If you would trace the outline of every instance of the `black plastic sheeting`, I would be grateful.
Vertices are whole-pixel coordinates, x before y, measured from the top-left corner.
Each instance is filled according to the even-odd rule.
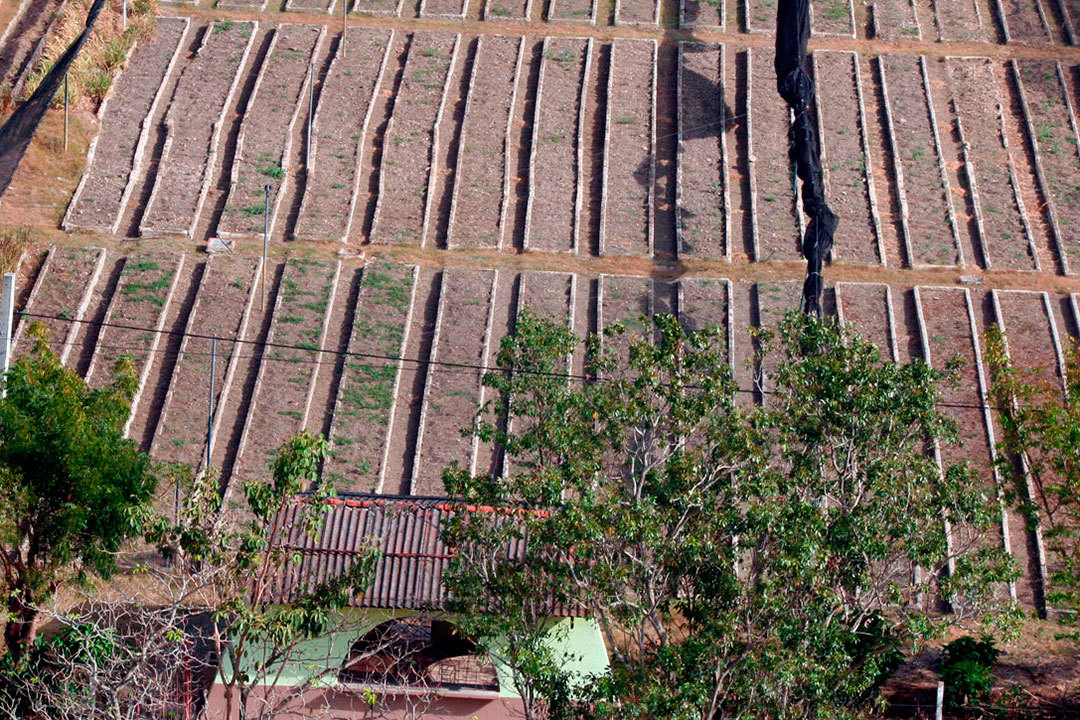
[[[106,0],[95,0],[88,14],[85,29],[57,61],[30,98],[17,109],[0,130],[0,196],[6,191],[38,127],[60,87],[68,70],[88,38]]]
[[[802,253],[808,262],[800,308],[803,313],[820,315],[823,285],[822,266],[832,247],[838,219],[826,202],[820,160],[820,150],[810,111],[815,95],[814,83],[805,68],[810,27],[810,0],[779,0],[777,15],[775,68],[778,92],[793,111],[794,121],[789,132],[789,156],[801,183],[803,210],[810,219],[802,243]]]

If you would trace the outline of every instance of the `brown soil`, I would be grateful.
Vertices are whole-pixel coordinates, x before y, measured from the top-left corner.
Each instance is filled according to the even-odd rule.
[[[33,295],[26,311],[33,314],[21,323],[13,344],[16,349],[24,351],[30,348],[32,342],[26,335],[26,329],[33,323],[40,323],[46,328],[49,345],[58,355],[65,356],[69,351],[70,343],[78,329],[69,319],[82,319],[82,302],[93,290],[92,281],[104,251],[96,248],[57,247],[52,250],[45,266],[36,281]]]
[[[468,0],[423,0],[420,17],[431,18],[463,19],[464,17]]]
[[[991,39],[992,31],[989,25],[989,18],[981,17],[976,0],[939,0],[934,3],[940,40],[947,42],[981,42]]]
[[[724,0],[682,0],[680,7],[680,25],[684,27],[705,28],[719,30],[724,30],[726,23]]]
[[[812,11],[812,32],[816,35],[830,35],[851,38],[854,34],[853,17],[851,0],[815,0],[811,3]]]
[[[615,25],[627,25],[656,26],[660,0],[618,0],[616,6]]]
[[[874,37],[878,38],[885,42],[894,43],[920,39],[922,34],[916,18],[914,6],[910,0],[876,0],[872,6],[874,25]]]
[[[728,344],[730,329],[729,304],[729,283],[722,279],[703,278],[699,279],[687,279],[679,281],[678,315],[683,325],[690,331],[697,331],[713,327],[719,328],[722,333],[721,343]],[[732,363],[732,358],[727,359]]]
[[[547,20],[556,21],[593,24],[597,21],[594,8],[596,0],[550,0]],[[534,16],[538,14],[534,10]]]
[[[892,351],[893,341],[893,329],[890,322],[890,314],[893,312],[889,305],[887,286],[876,284],[859,284],[845,283],[836,287],[836,303],[843,322],[851,325],[856,332],[872,341],[878,348],[883,361],[895,361]]]

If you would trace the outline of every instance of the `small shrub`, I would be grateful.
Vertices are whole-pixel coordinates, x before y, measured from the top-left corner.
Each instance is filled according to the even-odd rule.
[[[952,707],[959,707],[987,697],[993,683],[992,667],[1000,653],[992,638],[985,636],[978,641],[969,636],[964,636],[946,645],[944,649],[944,657],[939,673],[945,685],[945,702]]]

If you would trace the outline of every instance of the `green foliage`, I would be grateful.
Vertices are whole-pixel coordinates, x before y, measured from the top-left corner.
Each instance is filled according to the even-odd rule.
[[[946,644],[944,651],[944,656],[940,670],[940,676],[945,685],[946,702],[949,706],[956,707],[966,705],[973,701],[983,700],[989,695],[993,682],[992,667],[1000,653],[991,637],[985,637],[977,641],[968,635]]]
[[[1064,386],[1056,374],[1040,368],[1028,371],[1017,369],[1008,355],[1000,329],[993,325],[987,332],[986,354],[992,373],[991,397],[998,411],[1002,430],[1000,442],[999,465],[1003,477],[1015,479],[1015,488],[1006,498],[1016,505],[1032,527],[1039,527],[1043,537],[1049,576],[1044,599],[1048,606],[1060,611],[1059,618],[1069,629],[1063,634],[1080,641],[1077,625],[1080,608],[1080,457],[1075,449],[1080,446],[1080,346],[1074,345],[1066,349]]]
[[[124,428],[137,382],[134,370],[126,356],[118,364],[111,387],[91,390],[74,370],[64,367],[49,348],[43,328],[37,324],[29,333],[35,344],[31,354],[16,361],[6,377],[7,398],[0,401],[0,547],[5,557],[5,587],[10,618],[5,635],[8,649],[17,657],[33,639],[37,608],[71,577],[80,579],[91,573],[106,577],[116,568],[116,554],[126,539],[139,532],[157,481],[149,459],[133,441],[124,438]]]
[[[790,314],[776,334],[758,333],[758,364],[776,366],[763,407],[736,402],[737,387],[717,328],[687,335],[674,317],[660,314],[627,339],[623,327],[585,339],[587,383],[568,382],[564,369],[578,341],[568,329],[525,313],[498,353],[499,369],[483,380],[497,395],[480,413],[476,433],[505,450],[503,472],[474,476],[454,465],[443,474],[447,491],[470,505],[507,510],[458,513],[444,532],[447,544],[460,549],[446,578],[462,626],[481,641],[498,639],[532,718],[555,712],[602,718],[847,717],[863,712],[901,660],[901,649],[956,619],[993,608],[993,588],[1016,574],[1005,554],[958,547],[951,577],[945,519],[977,538],[998,512],[996,502],[964,465],[948,467],[942,476],[926,442],[955,442],[955,427],[936,409],[945,375],[920,362],[903,365],[882,362],[876,347],[832,322]],[[553,610],[551,600],[597,618],[606,632],[613,665],[609,674],[559,696],[563,682],[534,650]],[[932,605],[939,596],[952,603],[958,615],[943,618]]]

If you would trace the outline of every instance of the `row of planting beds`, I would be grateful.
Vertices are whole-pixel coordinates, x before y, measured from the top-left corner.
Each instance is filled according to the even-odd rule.
[[[288,164],[294,126],[302,113],[308,121],[310,84],[313,80],[313,62],[326,32],[326,26],[297,25],[287,24],[276,28],[266,57],[258,74],[252,96],[244,113],[232,167],[231,180],[224,211],[218,223],[217,234],[222,237],[241,237],[261,234],[264,229],[264,211],[268,210],[269,232],[272,233],[289,174]],[[271,188],[268,201],[264,188],[268,184]]]
[[[994,30],[984,23],[979,6],[978,0],[935,0],[933,4],[938,34],[938,40],[946,42],[986,42]]]
[[[1006,42],[1015,42],[1032,45],[1048,45],[1055,41],[1046,16],[1046,11],[1041,0],[997,0],[993,5]]]
[[[1067,39],[1069,43],[1075,45],[1080,39],[1080,2],[1077,0],[1057,0],[1057,7],[1064,21],[1063,23]]]
[[[331,448],[324,465],[324,473],[341,490],[365,492],[381,491],[400,380],[408,329],[411,322],[417,281],[417,268],[413,266],[370,263],[364,267],[347,347],[347,353],[334,403],[330,437]]]
[[[575,252],[579,246],[584,169],[582,160],[583,144],[581,137],[587,101],[587,84],[593,51],[593,39],[548,37],[544,40],[534,116],[529,168],[529,179],[524,248],[553,252]]]
[[[109,95],[99,109],[100,131],[92,142],[87,155],[86,169],[75,192],[63,222],[64,229],[87,228],[116,235],[122,213],[133,190],[142,165],[156,110],[165,92],[168,78],[185,47],[190,21],[186,18],[163,18],[156,18],[155,30],[147,40],[137,45],[127,67],[114,82]]]
[[[322,355],[327,327],[341,269],[340,262],[302,258],[291,258],[285,263],[272,313],[266,346],[254,348],[259,357],[259,366],[251,401],[247,411],[237,456],[239,465],[233,474],[243,478],[265,470],[272,460],[275,450],[306,426],[317,375],[327,357]]]
[[[166,137],[153,188],[139,228],[141,236],[180,235],[192,237],[212,180],[214,162],[225,117],[242,78],[242,71],[255,40],[258,22],[219,20],[204,27],[200,46],[193,57],[186,62],[165,118]]]
[[[162,338],[161,334],[186,258],[183,254],[142,251],[125,257],[118,284],[109,303],[105,318],[105,325],[100,329],[92,358],[86,374],[88,384],[94,387],[103,387],[111,381],[113,368],[121,356],[127,356],[133,363],[138,382],[125,432],[135,416]]]
[[[838,241],[832,250],[833,260],[870,265],[886,262],[875,196],[862,87],[857,53],[845,51],[814,51],[813,66],[817,90],[817,119],[826,198],[839,219]]]
[[[1065,387],[1064,365],[1060,338],[1049,296],[1044,292],[992,290],[992,296],[996,320],[1005,336],[1005,350],[1015,368],[1042,382],[1047,390],[1063,392]],[[1039,577],[1043,584],[1050,582],[1050,571],[1061,570],[1048,557],[1042,531],[1055,527],[1056,518],[1047,512],[1048,507],[1038,499],[1052,496],[1053,488],[1036,486],[1038,482],[1053,482],[1057,480],[1052,471],[1046,476],[1036,479],[1028,470],[1028,460],[1042,460],[1036,456],[1022,456],[1021,461],[1021,476],[1020,499],[1024,502],[1031,502],[1038,515],[1038,522],[1026,524]],[[1026,538],[1018,538],[1013,544],[1023,543]],[[1021,532],[1025,529],[1009,527],[1016,532]]]
[[[501,248],[506,240],[508,207],[512,173],[512,126],[526,44],[525,38],[490,35],[478,38],[469,86],[454,179],[447,243],[450,248],[461,247]]]
[[[852,38],[856,37],[854,9],[852,0],[811,0],[811,19],[812,34],[816,36],[834,36]]]
[[[1050,220],[1050,228],[1064,272],[1070,274],[1074,265],[1080,264],[1080,139],[1063,68],[1057,61],[1024,59],[1010,61],[1013,77],[1019,89],[1028,137],[1035,151],[1036,175]]]
[[[993,424],[986,398],[986,384],[979,344],[979,335],[970,292],[966,288],[916,287],[914,293],[923,360],[938,370],[945,370],[952,361],[961,360],[954,382],[941,384],[941,395],[944,413],[956,424],[958,443],[937,444],[933,449],[943,467],[967,461],[979,477],[987,479],[989,492],[1000,492],[1001,486],[995,464],[996,456]],[[1006,549],[1010,549],[1011,529],[1019,520],[1014,521],[1015,514],[1002,507],[1001,524],[995,540],[984,538],[983,543],[1001,543]],[[954,525],[950,531],[954,553],[971,545],[970,528]],[[1030,584],[1022,575],[1015,590],[1024,601],[1031,603]],[[1026,543],[1021,542],[1011,549],[1022,568],[1026,568]]]
[[[21,101],[29,97],[26,86],[32,75],[38,70],[40,62],[55,28],[63,16],[67,5],[67,0],[44,0],[31,3],[28,13],[24,14],[24,18],[32,18],[19,37],[19,41],[14,43],[13,66],[20,68],[17,75],[11,76],[10,97]]]
[[[728,365],[735,365],[734,350],[735,334],[733,326],[732,284],[730,280],[719,278],[685,278],[678,281],[677,292],[677,306],[680,322],[689,331],[696,332],[711,328],[717,328],[721,333],[719,341],[726,348]]]
[[[660,0],[615,0],[614,25],[655,26],[659,23],[660,13]]]
[[[653,212],[656,136],[656,41],[617,39],[612,42],[607,94],[605,124],[605,144],[602,186],[602,205],[599,238],[599,254],[651,256],[654,242]]]
[[[385,131],[379,177],[379,188],[370,240],[375,243],[403,243],[421,245],[426,232],[437,149],[439,145],[439,130],[449,85],[460,44],[460,34],[418,33],[413,36],[404,68],[400,87],[394,98],[393,113]]]
[[[225,406],[240,354],[250,354],[251,346],[237,342],[245,338],[262,262],[255,258],[231,254],[211,257],[205,264],[195,300],[184,326],[185,335],[180,347],[151,446],[151,454],[161,460],[197,465],[205,456],[212,364],[214,368],[214,406],[219,409]],[[222,413],[217,412],[214,419],[213,436],[218,439]],[[214,336],[218,337],[215,363],[212,357]]]
[[[361,186],[361,170],[377,92],[382,85],[393,38],[393,30],[358,29],[349,35],[347,53],[339,46],[328,73],[322,84],[312,129],[311,166],[306,174],[304,196],[294,232],[297,239],[348,241]]]
[[[712,259],[731,259],[730,197],[726,119],[728,98],[735,95],[725,93],[725,46],[688,42],[680,42],[679,47],[677,86],[677,126],[678,152],[676,172],[676,197],[675,216],[678,253]]]
[[[680,0],[680,26],[723,31],[726,27],[726,8],[724,0]]]
[[[986,58],[947,58],[946,66],[951,84],[954,110],[962,142],[966,177],[970,188],[985,267],[1024,271],[1036,271],[1041,268],[1019,188],[1016,171],[1006,138],[1003,113],[992,62]]]
[[[475,472],[478,438],[462,434],[463,429],[471,427],[482,395],[483,371],[477,368],[488,363],[495,295],[499,278],[497,270],[445,269],[441,278],[438,312],[434,329],[431,353],[427,365],[419,429],[417,434],[410,494],[437,495],[443,492],[441,478],[442,470],[455,461],[471,472]]]
[[[649,328],[647,318],[652,316],[654,311],[654,294],[653,279],[645,277],[621,275],[601,275],[598,282],[597,315],[596,327],[601,334],[617,323],[622,323],[625,328],[624,334],[614,338],[605,338],[605,343],[611,343],[620,356],[620,367],[624,367],[628,359],[629,343],[632,338],[640,338]]]
[[[34,58],[46,33],[62,4],[62,0],[47,0],[43,2],[36,0],[22,0],[0,39],[0,88],[7,92],[12,91],[22,78],[26,76],[32,68]]]
[[[401,16],[404,0],[351,0],[350,10],[352,12],[367,14],[396,17]],[[350,0],[341,0],[348,3]]]
[[[873,283],[843,282],[835,285],[836,311],[837,317],[840,322],[851,326],[853,330],[876,345],[883,361],[899,362],[900,356],[897,342],[895,318],[890,285]]]
[[[592,24],[596,24],[598,9],[598,0],[551,0],[548,11],[548,21],[577,22]]]
[[[952,266],[963,263],[947,174],[945,168],[933,105],[930,100],[925,56],[882,55],[879,59],[882,89],[884,95],[888,134],[901,213],[901,234],[908,264],[912,267]]]
[[[39,323],[46,329],[49,345],[57,354],[62,363],[66,363],[94,292],[106,260],[106,251],[102,248],[85,248],[52,246],[38,275],[24,310],[32,315],[21,320],[12,340],[12,352],[28,352],[35,342],[25,337],[30,324]]]
[[[874,0],[870,7],[872,32],[874,37],[892,43],[900,41],[922,40],[922,32],[913,0]]]
[[[777,260],[788,261],[801,259],[800,249],[801,239],[793,171],[787,152],[790,117],[789,107],[777,93],[772,49],[750,48],[747,52],[747,131],[750,169],[753,259],[757,261]]]

